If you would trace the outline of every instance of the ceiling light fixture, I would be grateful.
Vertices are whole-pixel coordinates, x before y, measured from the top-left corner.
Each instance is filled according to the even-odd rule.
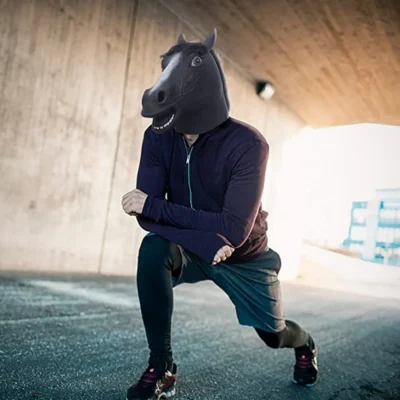
[[[273,96],[275,94],[276,90],[273,84],[267,81],[257,81],[256,86],[257,95],[266,100],[270,100]]]

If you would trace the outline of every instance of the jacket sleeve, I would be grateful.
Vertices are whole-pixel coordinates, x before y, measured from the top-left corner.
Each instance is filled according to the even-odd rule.
[[[167,183],[166,167],[161,163],[159,154],[160,150],[159,138],[148,128],[145,132],[142,147],[137,179],[137,188],[141,190],[145,193],[155,198],[165,199]]]
[[[247,239],[251,232],[261,203],[261,198],[264,186],[265,176],[269,150],[268,144],[262,141],[258,141],[250,146],[242,150],[233,167],[231,176],[226,193],[222,211],[218,213],[192,209],[188,207],[170,203],[162,199],[149,195],[144,206],[143,215],[148,218],[181,228],[190,229],[206,232],[212,232],[220,234],[236,247],[240,247]]]
[[[159,223],[139,215],[137,219],[140,226],[145,230],[159,235],[164,238],[173,242],[192,252],[209,263],[212,263],[214,257],[218,250],[225,245],[233,246],[226,238],[215,233],[198,231],[190,229],[183,229],[160,222]],[[159,147],[158,139],[150,129],[147,129],[145,133],[142,148],[141,158],[139,166],[137,181],[137,188],[141,190],[153,198],[162,200],[165,199],[167,180],[166,169],[162,164],[160,160],[158,151]]]
[[[171,226],[158,223],[144,217],[138,216],[137,219],[140,226],[145,230],[156,234],[172,242],[180,245],[185,249],[190,251],[202,259],[211,264],[213,261],[215,255],[219,249],[226,245],[233,247],[222,235],[209,232],[203,232],[192,230],[178,228]]]

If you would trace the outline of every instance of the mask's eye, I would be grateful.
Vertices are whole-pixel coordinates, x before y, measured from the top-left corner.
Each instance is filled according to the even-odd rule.
[[[191,66],[196,67],[200,66],[201,65],[203,61],[201,57],[197,56],[196,56],[192,59]]]

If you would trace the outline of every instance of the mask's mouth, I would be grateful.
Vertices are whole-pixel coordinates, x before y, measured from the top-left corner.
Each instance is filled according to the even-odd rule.
[[[166,114],[164,114],[160,116],[153,117],[152,126],[152,127],[156,132],[161,133],[165,132],[171,129],[176,118],[176,112],[172,110],[171,110]]]

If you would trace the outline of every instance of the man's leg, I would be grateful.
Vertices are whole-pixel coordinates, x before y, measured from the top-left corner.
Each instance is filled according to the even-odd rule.
[[[172,365],[171,330],[171,321],[173,309],[173,293],[172,274],[180,270],[182,263],[182,258],[178,246],[156,235],[145,237],[140,248],[139,255],[137,277],[138,292],[143,320],[150,351],[149,365],[156,367],[166,364],[169,369]]]
[[[280,255],[270,249],[257,258],[242,264],[230,264],[222,263],[214,268],[214,280],[229,296],[236,308],[238,319],[241,324],[254,327],[261,339],[271,348],[282,348],[287,347],[295,349],[296,361],[293,380],[297,383],[304,385],[313,385],[316,381],[318,372],[315,346],[311,336],[293,321],[285,320],[283,316],[281,290],[278,276],[281,266]]]
[[[264,330],[257,327],[255,329],[257,333],[267,346],[274,349],[283,348],[295,348],[296,363],[294,369],[293,381],[301,385],[312,386],[316,383],[318,373],[317,360],[317,353],[315,344],[310,334],[305,331],[296,323],[290,320],[284,320],[285,327],[278,331],[274,331]],[[281,303],[281,293],[280,285],[277,280],[278,285],[272,290],[266,285],[266,291],[273,296],[276,316],[282,316]],[[275,270],[278,274],[281,267],[281,261],[278,254],[270,250],[270,256],[266,255],[264,262]],[[273,268],[275,262],[277,268]]]
[[[138,291],[143,320],[150,351],[149,366],[137,383],[128,388],[127,400],[140,400],[154,398],[168,398],[175,395],[176,377],[176,366],[173,362],[171,346],[171,321],[173,309],[173,287],[181,283],[195,283],[209,278],[203,270],[199,258],[189,252],[187,253],[177,245],[156,235],[148,235],[143,241],[139,251],[139,255],[137,279]]]
[[[145,236],[140,248],[139,253],[137,280],[138,291],[142,314],[150,351],[149,367],[145,370],[138,382],[129,388],[126,396],[126,400],[143,400],[161,396],[170,397],[175,396],[176,372],[176,365],[172,363],[171,337],[171,321],[173,306],[172,275],[181,268],[182,260],[179,248],[174,244],[156,235]]]

